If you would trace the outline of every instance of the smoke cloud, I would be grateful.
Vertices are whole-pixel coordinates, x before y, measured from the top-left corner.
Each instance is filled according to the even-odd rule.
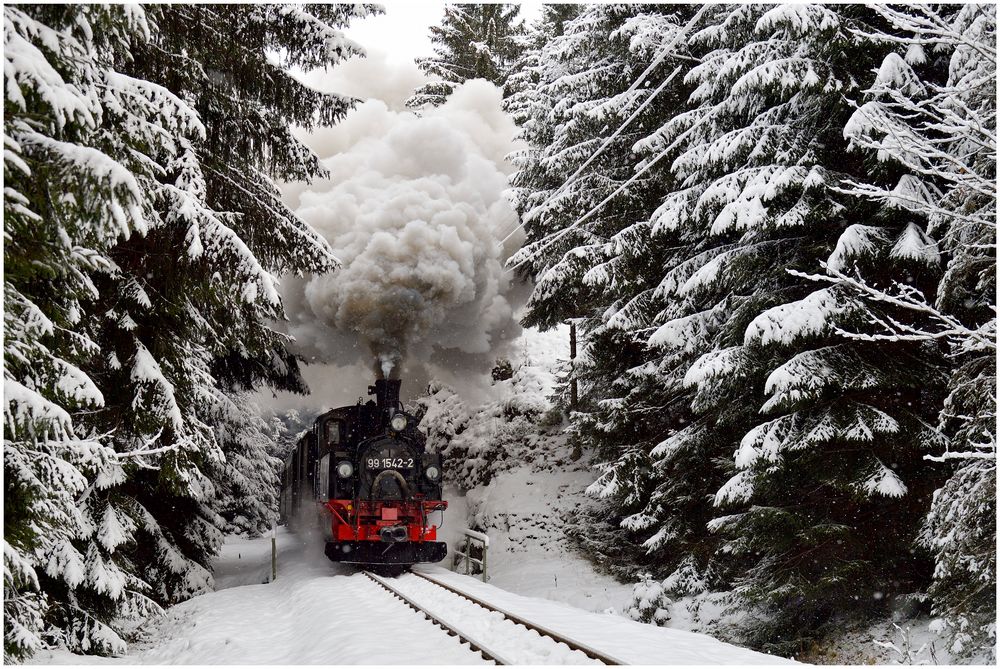
[[[372,366],[378,375],[393,376],[415,372],[421,377],[431,377],[427,365],[450,369],[478,367],[485,372],[503,344],[521,332],[513,316],[510,279],[502,263],[520,240],[512,238],[504,249],[498,241],[516,226],[516,216],[503,196],[510,168],[504,157],[515,149],[516,126],[500,108],[501,92],[489,82],[476,80],[461,86],[442,107],[417,114],[400,109],[403,96],[390,91],[362,103],[338,125],[303,138],[329,169],[330,177],[310,185],[290,184],[284,190],[287,203],[330,242],[344,266],[330,275],[284,279],[283,292],[297,351],[311,361],[347,367],[360,363]],[[397,73],[394,79],[409,92],[415,86],[412,73]],[[377,77],[379,62],[357,68],[360,78]]]

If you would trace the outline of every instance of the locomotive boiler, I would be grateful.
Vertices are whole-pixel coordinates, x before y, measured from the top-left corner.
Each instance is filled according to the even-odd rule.
[[[281,520],[293,530],[317,524],[326,537],[325,552],[332,561],[370,565],[406,565],[441,561],[447,554],[447,544],[437,541],[437,531],[448,503],[442,499],[442,455],[425,451],[425,437],[417,428],[417,419],[405,413],[399,401],[400,380],[379,379],[368,390],[374,401],[334,409],[319,416],[283,463],[280,508]]]

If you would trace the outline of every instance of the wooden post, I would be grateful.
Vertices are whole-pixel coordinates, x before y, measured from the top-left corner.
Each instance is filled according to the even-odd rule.
[[[271,581],[274,582],[276,579],[277,572],[276,551],[276,529],[273,525],[272,529],[271,546],[271,559],[272,577]]]
[[[570,385],[571,394],[570,401],[570,412],[578,410],[578,382],[575,371],[575,360],[577,352],[577,340],[576,323],[575,319],[570,319],[570,376],[571,374]],[[570,457],[572,461],[578,461],[582,456],[582,450],[579,435],[574,434],[571,438],[573,449]]]
[[[487,572],[487,557],[488,547],[484,543],[481,562],[482,572],[482,580],[485,584],[489,579]]]
[[[570,406],[571,410],[576,410],[578,402],[578,386],[575,374],[575,361],[577,350],[577,342],[576,325],[575,320],[570,320],[570,357],[571,379],[571,399]]]

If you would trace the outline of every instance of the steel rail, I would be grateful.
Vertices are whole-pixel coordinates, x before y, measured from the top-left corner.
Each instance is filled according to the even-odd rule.
[[[491,650],[484,645],[433,614],[412,599],[395,588],[385,579],[368,571],[364,571],[366,576],[416,612],[422,615],[432,623],[445,631],[451,636],[456,636],[463,642],[468,644],[472,650],[481,654],[484,659],[494,662],[498,665],[511,665],[516,664]]]
[[[565,645],[607,665],[621,666],[627,663],[577,641],[564,636],[536,623],[531,622],[517,615],[496,606],[421,572],[413,571],[412,574],[420,577],[469,601],[490,611],[498,613],[515,623]]]

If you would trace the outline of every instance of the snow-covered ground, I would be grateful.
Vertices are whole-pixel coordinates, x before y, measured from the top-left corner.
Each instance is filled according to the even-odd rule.
[[[170,609],[164,617],[152,623],[143,640],[133,645],[128,656],[111,659],[78,656],[63,652],[41,653],[31,663],[77,664],[82,663],[181,664],[480,664],[483,658],[405,607],[353,568],[328,562],[319,543],[303,539],[279,529],[278,579],[271,583],[261,583],[270,578],[270,538],[229,541],[214,567],[219,590],[192,599]]]
[[[529,597],[508,592],[489,584],[433,566],[418,568],[437,578],[496,606],[540,625],[554,632],[585,643],[591,647],[629,664],[647,665],[708,664],[794,664],[788,660],[760,653],[721,642],[707,635],[653,626],[629,620],[614,614],[588,612],[566,604],[537,597]]]
[[[947,639],[937,630],[933,618],[924,615],[897,621],[882,620],[870,625],[842,633],[803,659],[809,663],[839,665],[954,665],[959,664],[951,652]],[[961,665],[996,665],[989,657],[990,648],[981,648],[978,654],[961,659]]]
[[[406,607],[352,567],[327,562],[320,545],[278,529],[278,578],[272,583],[261,583],[270,578],[270,539],[231,539],[216,563],[215,574],[219,589],[171,608],[164,617],[150,623],[143,640],[133,644],[128,655],[120,658],[84,657],[56,651],[43,652],[31,660],[33,664],[129,663],[141,664],[483,664],[483,658]],[[436,565],[420,568],[505,609],[632,663],[648,664],[772,664],[781,660],[717,641],[709,636],[643,625],[615,615],[588,612],[566,604],[514,594]],[[532,659],[543,663],[573,661],[569,653],[546,655],[536,653]],[[399,579],[403,586],[417,578],[407,575]],[[490,631],[479,630],[481,638],[489,638]]]
[[[484,451],[479,467],[489,468],[489,482],[463,492],[453,485],[444,490],[449,504],[439,536],[454,549],[464,528],[475,527],[490,535],[488,582],[450,572],[454,551],[439,565],[418,568],[499,606],[629,662],[641,664],[774,664],[788,661],[722,642],[697,630],[725,631],[720,607],[711,600],[681,600],[671,605],[671,619],[662,627],[632,621],[623,615],[633,596],[633,584],[622,583],[583,557],[564,533],[568,521],[588,501],[584,491],[596,475],[557,427],[509,430],[504,407],[547,406],[559,360],[565,360],[567,332],[561,329],[546,334],[527,329],[510,356],[518,373],[515,379],[491,385],[481,406],[462,393],[463,407],[450,400],[434,406],[438,427],[463,414],[471,417],[461,439],[471,444],[501,442],[503,451]],[[405,607],[353,568],[328,562],[319,543],[278,530],[278,579],[271,584],[270,539],[229,538],[214,565],[216,591],[178,605],[150,625],[124,658],[107,659],[52,652],[39,654],[32,663],[227,664],[482,664],[483,658]],[[509,629],[511,623],[482,617],[473,622],[467,603],[457,604],[414,576],[396,579],[445,616],[502,655],[540,664],[579,663],[581,655],[527,642]],[[861,633],[825,655],[808,658],[816,662],[899,662],[891,650],[875,645]]]
[[[540,472],[523,467],[498,475],[488,486],[471,490],[466,499],[472,524],[485,529],[491,538],[488,569],[489,583],[512,592],[550,599],[595,612],[622,612],[632,597],[632,587],[596,570],[593,564],[574,551],[564,535],[564,518],[573,512],[586,487],[594,478],[590,472],[583,470],[564,472]]]
[[[632,586],[601,572],[575,550],[565,535],[566,522],[580,512],[581,502],[587,501],[585,491],[597,475],[584,459],[574,460],[573,448],[557,426],[542,431],[531,422],[526,429],[507,418],[509,407],[547,410],[556,385],[556,369],[569,358],[569,327],[561,326],[544,333],[529,327],[509,347],[508,357],[516,372],[513,378],[491,385],[474,400],[469,400],[467,394],[457,389],[458,398],[446,396],[432,404],[423,422],[443,433],[457,423],[466,425],[455,439],[469,450],[463,453],[467,462],[477,462],[476,467],[490,471],[489,482],[462,493],[455,487],[446,490],[450,505],[441,535],[453,546],[461,527],[474,527],[490,535],[488,582],[511,592],[550,599],[595,612],[623,612],[632,597]],[[488,447],[492,443],[499,443],[498,449]]]

